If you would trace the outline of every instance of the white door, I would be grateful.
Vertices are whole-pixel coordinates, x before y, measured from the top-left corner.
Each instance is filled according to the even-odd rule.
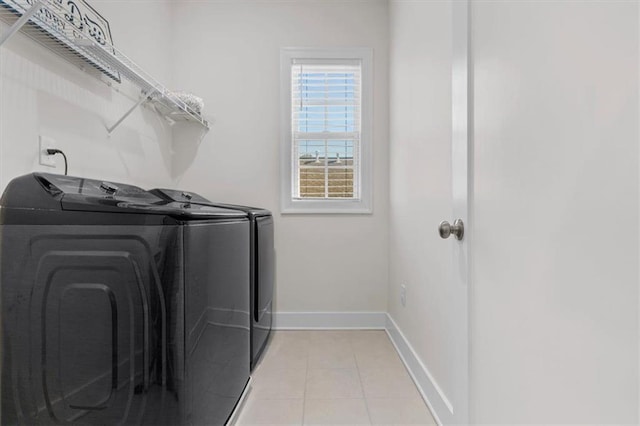
[[[471,419],[478,424],[638,424],[638,321],[639,97],[639,2],[607,0],[484,0],[471,2],[473,77],[473,219],[470,346],[472,350],[470,383]]]
[[[408,343],[406,359],[418,358],[410,366],[430,405],[434,415],[442,424],[466,424],[469,418],[468,369],[468,236],[469,224],[468,211],[467,64],[467,1],[390,1],[391,34],[390,83],[391,140],[390,285],[389,311],[392,321],[392,336]],[[466,224],[467,232],[460,241],[452,235],[444,240],[439,235],[438,228],[441,221],[452,223],[459,218]]]

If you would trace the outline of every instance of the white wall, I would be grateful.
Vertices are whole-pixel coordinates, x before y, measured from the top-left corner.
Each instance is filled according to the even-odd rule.
[[[161,118],[147,108],[138,110],[109,137],[104,127],[113,123],[134,104],[129,90],[119,93],[18,33],[0,48],[0,193],[13,177],[37,170],[63,173],[63,159],[57,155],[57,169],[40,166],[38,162],[38,136],[43,135],[56,139],[58,148],[66,152],[70,164],[69,174],[134,183],[146,187],[171,184],[171,130]],[[163,83],[168,83],[171,77],[169,63],[170,57],[165,50],[148,46],[166,46],[170,38],[171,15],[168,5],[160,3],[150,9],[144,2],[95,1],[91,2],[110,23],[115,45]],[[140,31],[142,22],[145,30]]]
[[[638,40],[638,2],[618,1],[484,1],[472,3],[472,41],[474,54],[475,118],[475,199],[472,258],[474,263],[471,309],[471,418],[479,423],[569,423],[614,424],[638,422]]]
[[[444,219],[452,221],[451,186],[451,104],[452,14],[450,1],[400,1],[390,2],[390,67],[390,153],[390,252],[389,313],[412,346],[449,402],[454,399],[454,374],[455,342],[451,334],[455,332],[455,294],[451,285],[451,241],[441,241],[437,231],[438,224]],[[403,283],[406,287],[407,302],[404,308],[400,302],[400,287]],[[442,401],[433,400],[434,407],[444,407]],[[440,413],[442,419],[450,418],[451,414]]]
[[[206,100],[205,110],[215,118],[212,129],[199,146],[189,144],[180,154],[175,170],[178,186],[188,188],[214,200],[262,206],[273,210],[276,224],[277,282],[275,309],[281,312],[364,311],[385,311],[388,276],[388,28],[386,1],[229,1],[179,1],[174,6],[174,20],[183,24],[176,31],[174,49],[175,79],[183,89],[197,93]],[[281,47],[323,47],[328,46],[369,47],[374,48],[374,116],[373,163],[374,211],[373,215],[283,215],[279,214],[280,82],[279,58]]]

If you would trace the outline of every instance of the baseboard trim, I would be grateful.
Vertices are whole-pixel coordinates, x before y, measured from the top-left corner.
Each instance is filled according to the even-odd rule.
[[[438,425],[451,424],[454,422],[453,415],[453,406],[427,368],[420,359],[411,345],[390,315],[386,313],[386,325],[385,329],[391,341],[407,369],[409,373],[434,417]]]
[[[384,312],[275,312],[273,319],[273,329],[280,330],[313,329],[373,329],[384,330],[387,323],[387,314]]]

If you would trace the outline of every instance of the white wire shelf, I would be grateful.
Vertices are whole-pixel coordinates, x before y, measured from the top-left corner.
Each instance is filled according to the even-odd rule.
[[[140,100],[113,125],[107,128],[108,132],[113,132],[141,103],[150,102],[158,113],[166,117],[170,122],[185,121],[197,123],[208,130],[210,125],[202,116],[177,97],[120,51],[104,37],[96,39],[91,38],[75,24],[81,22],[67,13],[63,7],[54,0],[20,0],[4,1],[0,0],[0,19],[11,27],[0,37],[0,46],[19,30],[36,42],[53,51],[73,64],[96,76],[104,75],[118,83],[125,79],[140,90]]]

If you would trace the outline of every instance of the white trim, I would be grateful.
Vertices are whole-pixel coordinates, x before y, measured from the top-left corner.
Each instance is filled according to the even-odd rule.
[[[391,316],[387,313],[386,318],[386,331],[391,341],[403,362],[438,425],[449,424],[455,423],[454,416],[454,408],[446,395],[422,361],[395,322]]]
[[[451,92],[452,132],[451,137],[452,219],[462,219],[465,225],[464,240],[453,242],[452,265],[452,279],[450,285],[454,288],[455,307],[450,313],[454,330],[449,337],[454,349],[450,361],[453,367],[452,388],[449,395],[455,407],[455,414],[444,423],[470,424],[469,404],[470,384],[470,308],[469,297],[471,290],[471,277],[469,270],[473,231],[473,219],[470,214],[473,194],[473,174],[470,168],[473,164],[473,144],[472,140],[473,118],[473,103],[472,70],[470,34],[470,0],[452,1],[452,58],[451,73],[452,81]]]
[[[637,376],[640,383],[640,315],[638,315],[638,327],[637,331],[638,341],[638,346],[637,350],[638,362],[637,366],[638,370]],[[638,392],[637,399],[638,397],[637,406],[637,418],[640,423],[640,392]],[[638,309],[640,312],[640,280],[638,283]],[[638,120],[638,134],[640,134],[640,108],[638,108],[639,114],[637,118]],[[640,44],[640,25],[637,32],[637,40]],[[636,94],[638,100],[640,101],[640,86],[638,86],[638,90]],[[640,71],[640,57],[639,55],[637,66]],[[638,15],[637,19],[640,20],[640,6],[638,9]],[[638,260],[639,275],[640,277],[640,257]],[[639,235],[636,237],[640,237],[640,233]],[[640,220],[640,215],[638,219]]]
[[[361,47],[345,48],[309,48],[291,47],[281,48],[280,59],[280,73],[281,83],[280,92],[281,118],[280,122],[281,132],[281,162],[280,166],[281,180],[281,214],[371,214],[373,206],[372,188],[373,184],[372,163],[373,141],[373,49]],[[359,59],[362,64],[361,76],[362,92],[361,129],[360,200],[293,200],[292,195],[292,154],[291,147],[291,64],[294,59]]]
[[[385,329],[387,314],[384,312],[275,312],[273,315],[273,329],[280,330],[313,329],[376,329],[381,330]]]

